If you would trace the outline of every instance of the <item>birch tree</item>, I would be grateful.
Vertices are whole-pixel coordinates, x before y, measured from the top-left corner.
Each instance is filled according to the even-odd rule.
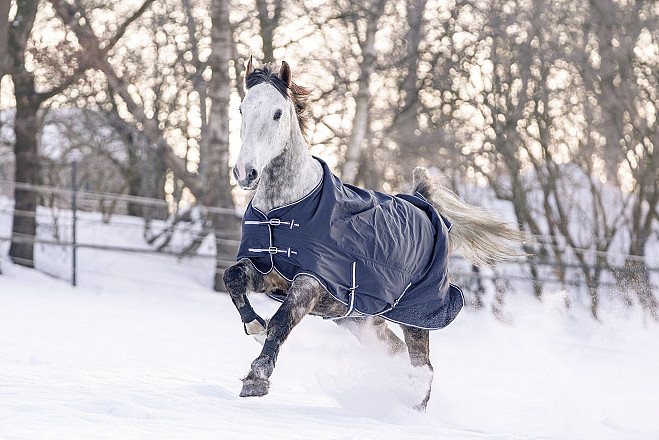
[[[371,91],[370,92],[371,77],[377,66],[377,54],[375,48],[375,40],[379,22],[384,10],[387,0],[371,0],[359,5],[356,10],[347,17],[348,25],[358,42],[361,57],[359,78],[357,82],[357,93],[355,99],[355,110],[350,137],[347,143],[341,175],[343,181],[347,183],[355,183],[358,175],[360,160],[368,132]],[[352,4],[356,6],[357,2]]]
[[[212,51],[209,61],[212,71],[212,75],[209,86],[209,96],[212,102],[208,120],[208,130],[205,142],[205,155],[203,159],[205,170],[202,176],[207,190],[203,199],[206,204],[228,208],[234,208],[231,192],[229,166],[229,100],[231,92],[231,83],[229,75],[229,63],[232,57],[232,47],[233,43],[229,18],[229,0],[212,0],[211,6],[212,28]],[[213,226],[216,231],[216,249],[218,254],[231,254],[236,250],[225,245],[225,238],[218,235],[217,230],[221,228],[232,230],[238,228],[239,221],[235,215],[228,214],[215,214],[211,216]],[[218,258],[217,263],[214,285],[215,290],[224,290],[223,277],[224,264]]]

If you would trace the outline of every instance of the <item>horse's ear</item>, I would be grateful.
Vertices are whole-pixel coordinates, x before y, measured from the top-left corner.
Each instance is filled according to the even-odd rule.
[[[280,69],[279,74],[280,79],[290,87],[291,83],[291,71],[289,65],[284,61],[282,61],[282,64]]]
[[[248,75],[250,75],[254,70],[253,59],[251,55],[250,56],[247,66],[245,74],[245,82],[246,80]]]

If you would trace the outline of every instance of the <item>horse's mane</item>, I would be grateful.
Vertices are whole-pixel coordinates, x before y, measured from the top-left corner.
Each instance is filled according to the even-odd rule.
[[[261,83],[266,83],[273,86],[286,98],[291,99],[295,107],[298,121],[303,136],[306,136],[309,118],[307,110],[308,106],[307,99],[311,92],[307,89],[297,85],[293,81],[289,87],[279,76],[279,68],[273,63],[266,63],[263,67],[254,69],[251,73],[248,74],[245,80],[246,88],[249,89]]]

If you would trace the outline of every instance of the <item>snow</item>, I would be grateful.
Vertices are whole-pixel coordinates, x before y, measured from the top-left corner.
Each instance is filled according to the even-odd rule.
[[[556,291],[540,303],[527,292],[508,294],[502,319],[497,319],[488,311],[464,310],[451,326],[431,334],[431,358],[435,371],[432,396],[426,414],[418,414],[408,407],[422,395],[421,376],[403,358],[390,358],[373,347],[362,347],[352,335],[332,323],[312,316],[304,319],[281,349],[268,397],[239,399],[241,380],[261,346],[245,334],[229,297],[211,291],[212,260],[80,250],[79,287],[68,285],[68,266],[63,249],[38,247],[37,265],[55,276],[16,266],[3,257],[0,279],[0,439],[206,439],[245,439],[250,438],[299,439],[659,439],[659,324],[636,310],[608,300],[602,306],[600,323],[590,317],[587,306],[576,301],[569,311],[563,307],[564,292]],[[142,233],[124,217],[123,227],[104,225],[88,214],[81,222],[81,239],[139,245]],[[252,295],[251,302],[264,317],[272,314],[278,305],[264,297]],[[7,235],[7,222],[0,218],[0,235]]]

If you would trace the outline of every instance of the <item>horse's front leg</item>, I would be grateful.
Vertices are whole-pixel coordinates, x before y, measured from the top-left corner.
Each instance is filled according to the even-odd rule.
[[[267,337],[260,355],[252,362],[250,371],[243,380],[243,386],[240,395],[242,397],[267,395],[269,389],[269,379],[274,369],[276,359],[281,345],[289,335],[293,327],[299,323],[313,308],[318,299],[322,296],[323,292],[321,287],[315,279],[307,276],[299,276],[292,284],[283,303],[271,318],[267,326]]]
[[[250,335],[257,335],[264,332],[267,326],[266,321],[257,314],[252,307],[246,295],[247,291],[261,293],[275,289],[284,287],[283,281],[280,277],[273,275],[264,275],[257,271],[248,259],[244,259],[225,270],[223,279],[228,291],[235,306],[239,313],[244,326],[245,332]]]

